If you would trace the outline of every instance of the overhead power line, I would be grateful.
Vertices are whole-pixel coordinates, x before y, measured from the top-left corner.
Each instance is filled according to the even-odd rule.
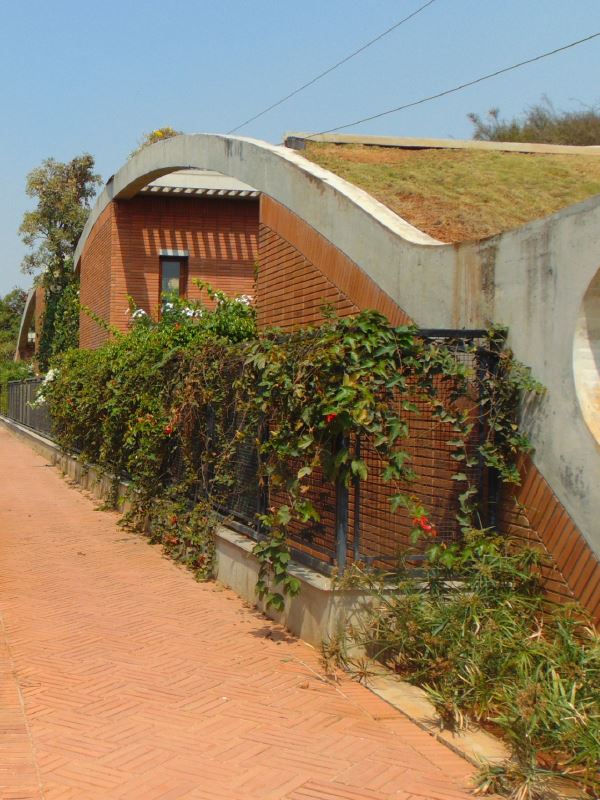
[[[229,131],[227,135],[232,134],[259,118],[315,83],[359,54],[420,13],[437,0],[429,0],[413,12],[399,21],[365,44],[327,69],[274,103]]]
[[[600,36],[600,31],[586,37],[504,68],[464,83],[457,86],[409,103],[341,125],[316,133],[308,135],[303,138],[310,139],[317,136],[342,130],[398,112],[442,97],[456,92],[531,63],[535,62],[589,41]]]

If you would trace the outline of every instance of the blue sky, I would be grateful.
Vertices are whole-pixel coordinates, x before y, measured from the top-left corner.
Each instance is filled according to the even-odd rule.
[[[226,132],[306,81],[423,4],[423,0],[371,0],[367,2],[304,0],[300,3],[265,0],[108,0],[98,3],[69,0],[0,0],[2,19],[0,34],[0,106],[3,120],[0,129],[0,235],[1,245],[0,296],[17,284],[27,289],[32,280],[18,269],[24,252],[17,231],[29,201],[24,192],[26,174],[49,156],[66,161],[83,152],[92,152],[104,180],[120,167],[143,133],[167,124],[187,132]],[[436,0],[429,8],[335,72],[239,132],[278,144],[284,131],[327,129],[431,94],[600,30],[600,2],[591,0]],[[465,115],[472,110],[481,113],[496,105],[506,117],[515,115],[547,93],[558,109],[600,104],[600,39],[450,96],[358,127],[355,132],[413,136],[470,138],[472,129]]]

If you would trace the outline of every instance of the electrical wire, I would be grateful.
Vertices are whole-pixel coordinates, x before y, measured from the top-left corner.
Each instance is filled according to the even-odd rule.
[[[299,93],[344,64],[420,13],[437,0],[429,0],[413,12],[399,21],[365,44],[324,71],[260,112],[239,125],[228,131],[227,135],[233,134],[250,123],[254,121]]]
[[[303,137],[308,140],[317,136],[342,130],[398,112],[443,97],[497,76],[548,57],[594,39],[600,36],[600,31],[586,37],[520,62],[472,80],[430,96],[345,124]]]

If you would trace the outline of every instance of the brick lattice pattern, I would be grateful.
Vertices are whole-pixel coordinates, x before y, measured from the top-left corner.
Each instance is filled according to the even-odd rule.
[[[340,317],[369,307],[381,311],[395,324],[406,324],[412,320],[361,269],[305,222],[272,199],[262,196],[260,209],[259,270],[257,289],[259,321],[262,325],[277,325],[287,330],[310,324],[317,324],[321,319],[320,307],[324,302],[334,306]],[[546,590],[550,599],[561,602],[576,599],[588,609],[596,621],[600,623],[600,562],[530,457],[521,462],[522,485],[514,491],[503,491],[498,512],[498,524],[501,531],[518,537],[545,550],[551,565],[543,570]],[[383,491],[371,492],[373,513],[368,522],[365,541],[370,537],[378,552],[386,552],[393,541],[389,524],[387,541],[380,531],[389,515]],[[428,474],[430,467],[426,462],[439,444],[425,437],[421,453],[414,462]],[[436,485],[443,496],[449,475],[435,473],[432,485],[432,506]],[[319,549],[313,551],[307,544],[305,550],[319,556]],[[331,497],[326,513],[331,521]]]

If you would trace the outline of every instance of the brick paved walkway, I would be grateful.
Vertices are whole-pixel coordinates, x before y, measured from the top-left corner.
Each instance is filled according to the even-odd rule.
[[[116,527],[116,514],[96,511],[94,501],[70,486],[40,457],[0,427],[0,609],[4,627],[0,649],[0,800],[64,799],[217,800],[411,800],[465,800],[470,766],[367,690],[348,680],[336,686],[321,680],[318,654],[243,604],[234,594],[213,584],[197,584],[189,573],[163,558],[159,549]]]

